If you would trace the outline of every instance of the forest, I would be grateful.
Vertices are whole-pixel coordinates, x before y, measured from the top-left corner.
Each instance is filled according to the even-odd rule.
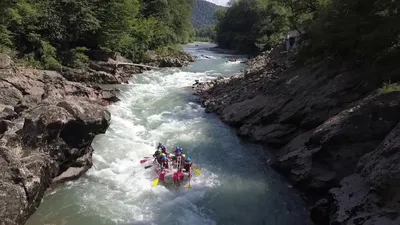
[[[148,50],[156,50],[161,48],[174,49],[169,46],[190,42],[194,37],[195,33],[191,21],[193,0],[187,0],[47,0],[0,0],[0,52],[6,52],[30,66],[47,69],[56,69],[63,65],[78,66],[88,60],[85,52],[95,50],[119,52],[124,56],[133,60],[139,60],[144,57]]]
[[[257,53],[267,50],[276,45],[283,43],[288,32],[294,30],[301,32],[301,44],[297,53],[298,59],[309,61],[331,59],[339,59],[343,61],[348,61],[354,64],[385,62],[398,59],[400,47],[400,5],[397,1],[389,0],[369,0],[359,1],[337,0],[234,0],[229,2],[230,7],[216,12],[216,42],[222,47],[245,52]]]
[[[210,2],[208,2],[204,0],[195,0],[193,8],[193,11],[192,22],[195,29],[199,29],[212,26],[215,24],[215,16],[214,18],[215,12],[219,9],[223,9],[224,7],[216,5]]]

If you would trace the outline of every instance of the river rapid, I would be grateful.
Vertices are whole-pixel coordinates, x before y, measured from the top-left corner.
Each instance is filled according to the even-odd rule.
[[[110,126],[106,133],[95,138],[93,145],[95,151],[93,157],[94,166],[80,179],[67,183],[60,188],[46,195],[36,213],[27,221],[26,225],[40,225],[44,224],[65,225],[232,225],[310,225],[305,203],[299,197],[297,192],[287,184],[283,178],[265,164],[269,157],[267,152],[258,146],[243,142],[236,135],[234,130],[221,122],[215,115],[205,113],[196,100],[191,88],[195,80],[206,81],[221,76],[228,77],[239,73],[245,68],[245,64],[226,61],[231,55],[215,52],[210,49],[213,45],[202,43],[185,45],[185,51],[197,56],[206,55],[208,58],[200,57],[191,66],[184,68],[169,68],[158,71],[150,71],[134,76],[129,84],[119,85],[121,101],[108,107],[112,117]],[[171,150],[176,146],[182,147],[201,170],[201,176],[194,175],[191,190],[184,186],[177,190],[168,189],[161,185],[152,188],[152,182],[157,176],[152,169],[145,169],[139,162],[143,157],[152,155],[159,140]]]

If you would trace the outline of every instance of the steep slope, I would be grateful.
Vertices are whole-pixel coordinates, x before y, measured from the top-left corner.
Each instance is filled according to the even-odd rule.
[[[195,0],[195,2],[193,8],[192,23],[195,29],[200,29],[198,28],[214,25],[215,21],[214,19],[214,15],[217,9],[222,8],[224,7],[220,6],[219,6],[210,2],[202,0]]]
[[[98,134],[105,133],[111,117],[110,113],[106,110],[105,105],[118,100],[113,91],[102,89],[101,87],[68,81],[55,71],[40,71],[12,66],[12,59],[0,55],[0,171],[0,224],[5,225],[24,224],[26,220],[38,207],[45,192],[50,186],[55,187],[63,182],[78,178],[92,166],[92,157],[93,149],[91,145],[93,138]]]

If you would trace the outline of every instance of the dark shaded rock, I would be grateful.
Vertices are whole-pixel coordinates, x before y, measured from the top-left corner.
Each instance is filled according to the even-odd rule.
[[[379,144],[381,139],[383,139],[400,120],[400,114],[396,113],[400,110],[400,92],[395,92],[384,95],[380,95],[374,94],[366,98],[355,103],[348,108],[316,128],[312,133],[302,134],[278,152],[278,157],[271,165],[278,170],[283,172],[303,190],[312,191],[315,193],[320,193],[326,191],[342,178],[350,175],[355,172],[356,166],[359,159],[366,154],[374,150]]]
[[[318,201],[315,204],[311,209],[310,212],[310,216],[312,220],[313,221],[317,224],[324,225],[328,225],[329,223],[329,218],[330,206],[331,202],[327,199],[325,198],[323,198]]]
[[[400,201],[400,128],[400,124],[398,124],[385,139],[376,150],[362,157],[359,161],[357,170],[366,180],[372,188],[387,200],[395,200]]]
[[[214,112],[226,123],[239,128],[238,134],[268,145],[273,145],[281,148],[274,150],[275,156],[270,162],[271,166],[286,176],[296,187],[305,192],[311,201],[319,200],[310,211],[314,221],[320,224],[373,225],[400,224],[399,159],[399,129],[395,128],[400,121],[400,92],[377,93],[383,82],[390,79],[397,81],[399,72],[398,67],[384,68],[368,67],[344,70],[338,65],[332,66],[323,62],[310,66],[299,68],[291,66],[275,50],[274,57],[271,53],[258,56],[248,62],[249,66],[244,74],[225,79],[218,79],[205,83],[197,82],[192,86],[206,112]]]
[[[331,224],[344,224],[350,217],[354,215],[354,210],[364,204],[367,198],[369,191],[369,187],[365,182],[360,175],[353,175],[343,179],[340,183],[340,188],[335,188],[330,190],[334,200],[332,207],[334,213],[331,219]]]

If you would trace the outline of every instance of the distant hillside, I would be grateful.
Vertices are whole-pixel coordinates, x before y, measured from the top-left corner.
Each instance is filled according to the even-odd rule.
[[[219,6],[213,3],[202,0],[195,0],[193,11],[192,21],[194,28],[198,29],[199,28],[214,25],[215,22],[214,17],[215,11],[220,8],[223,8],[223,6]]]

